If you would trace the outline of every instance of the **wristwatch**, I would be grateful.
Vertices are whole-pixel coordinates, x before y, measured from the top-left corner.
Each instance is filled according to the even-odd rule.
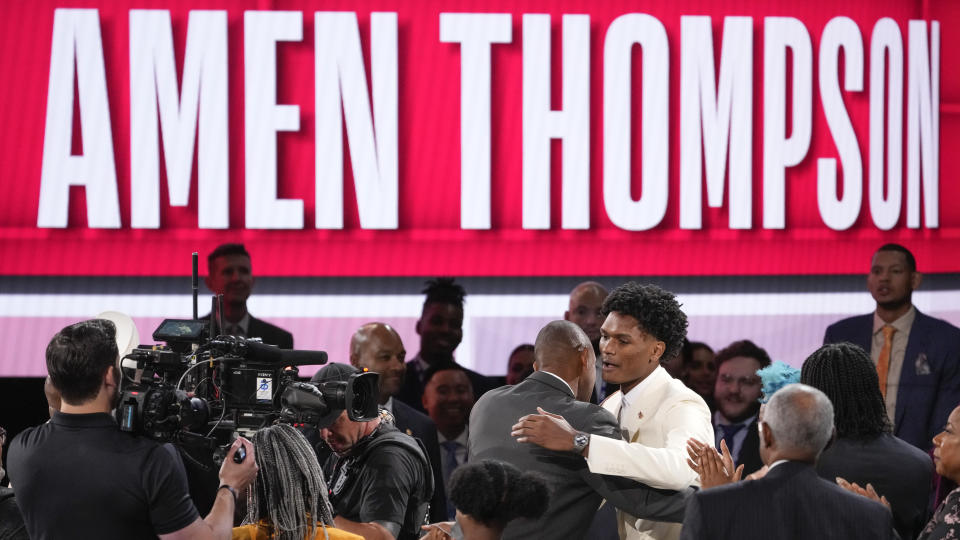
[[[582,454],[584,450],[587,446],[589,442],[589,435],[583,432],[577,432],[574,437],[573,444],[574,444],[573,451],[578,454]]]

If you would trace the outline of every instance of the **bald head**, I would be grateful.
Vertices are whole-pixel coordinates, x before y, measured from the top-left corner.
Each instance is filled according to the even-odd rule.
[[[604,321],[601,312],[602,305],[609,292],[601,284],[594,281],[588,281],[579,284],[570,293],[568,310],[564,313],[564,319],[574,323],[584,331],[595,349],[598,345],[600,336],[600,327]]]
[[[386,403],[390,396],[398,392],[402,384],[405,372],[405,351],[399,334],[390,326],[384,323],[376,322],[363,325],[353,334],[350,344],[350,361],[353,366],[380,374],[380,403]]]
[[[591,344],[583,330],[572,322],[559,320],[548,323],[538,334],[534,347],[535,365],[536,370],[546,371],[559,376],[568,382],[576,389],[578,399],[583,399],[581,389],[592,390],[595,379],[595,358]],[[589,400],[589,392],[585,399]]]

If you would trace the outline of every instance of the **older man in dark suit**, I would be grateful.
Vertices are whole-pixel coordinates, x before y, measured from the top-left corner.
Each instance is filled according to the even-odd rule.
[[[535,344],[535,372],[519,384],[490,390],[474,406],[470,419],[469,460],[473,461],[489,458],[508,462],[525,471],[537,471],[546,478],[550,487],[549,508],[539,520],[514,520],[506,526],[503,539],[550,538],[583,539],[602,498],[635,516],[668,521],[680,521],[685,503],[692,490],[677,492],[656,490],[624,478],[591,474],[579,453],[587,443],[587,434],[619,439],[620,431],[616,418],[603,408],[587,402],[594,388],[595,358],[589,339],[579,327],[567,321],[553,321],[541,330]],[[551,451],[525,442],[522,432],[516,440],[512,434],[512,424],[524,415],[535,414],[539,410],[561,414],[579,433],[570,452]]]
[[[792,384],[776,392],[767,404],[760,426],[760,453],[769,470],[764,477],[701,491],[693,497],[687,509],[681,535],[682,540],[708,539],[713,540],[793,540],[819,539],[824,540],[877,540],[894,538],[891,512],[880,504],[848,492],[833,483],[818,477],[814,464],[833,433],[834,412],[830,400],[820,391],[802,384]]]
[[[874,253],[866,286],[876,302],[876,312],[842,320],[827,327],[823,343],[849,342],[858,345],[868,352],[877,369],[880,387],[894,431],[894,435],[925,451],[932,449],[932,439],[944,426],[950,413],[960,400],[960,329],[944,321],[927,316],[912,306],[912,292],[922,283],[922,275],[918,272],[915,258],[909,250],[899,244],[885,244]]]

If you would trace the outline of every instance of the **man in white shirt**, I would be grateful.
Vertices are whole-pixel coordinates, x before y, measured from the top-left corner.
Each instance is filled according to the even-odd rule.
[[[687,320],[673,294],[656,286],[628,282],[611,292],[603,304],[604,322],[601,328],[602,373],[605,381],[621,385],[621,390],[608,397],[601,405],[617,417],[626,441],[590,436],[585,447],[579,449],[592,473],[626,477],[656,488],[679,490],[699,483],[697,476],[686,464],[686,442],[688,438],[712,442],[714,437],[709,410],[701,397],[678,380],[672,378],[659,364],[660,359],[678,352],[686,333]],[[528,415],[515,426],[519,442],[531,442],[552,450],[577,450],[576,439],[580,434],[561,417],[553,415]],[[638,519],[618,510],[620,538],[668,540],[679,538],[680,524]]]

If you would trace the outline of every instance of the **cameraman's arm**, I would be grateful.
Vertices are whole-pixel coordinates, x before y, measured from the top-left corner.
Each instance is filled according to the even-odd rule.
[[[367,540],[395,540],[396,534],[390,533],[392,532],[377,522],[361,523],[350,520],[341,516],[334,517],[334,524],[337,528],[362,536]],[[399,534],[400,524],[391,523]]]
[[[236,501],[233,494],[227,489],[220,489],[210,512],[205,519],[197,519],[186,527],[169,534],[160,534],[159,537],[164,540],[191,540],[230,539],[232,534],[234,511]],[[256,464],[253,445],[243,437],[239,437],[234,443],[224,459],[219,475],[221,486],[231,486],[237,494],[244,492],[256,476],[258,468]],[[233,461],[234,454],[240,446],[244,446],[247,456],[239,465]]]

